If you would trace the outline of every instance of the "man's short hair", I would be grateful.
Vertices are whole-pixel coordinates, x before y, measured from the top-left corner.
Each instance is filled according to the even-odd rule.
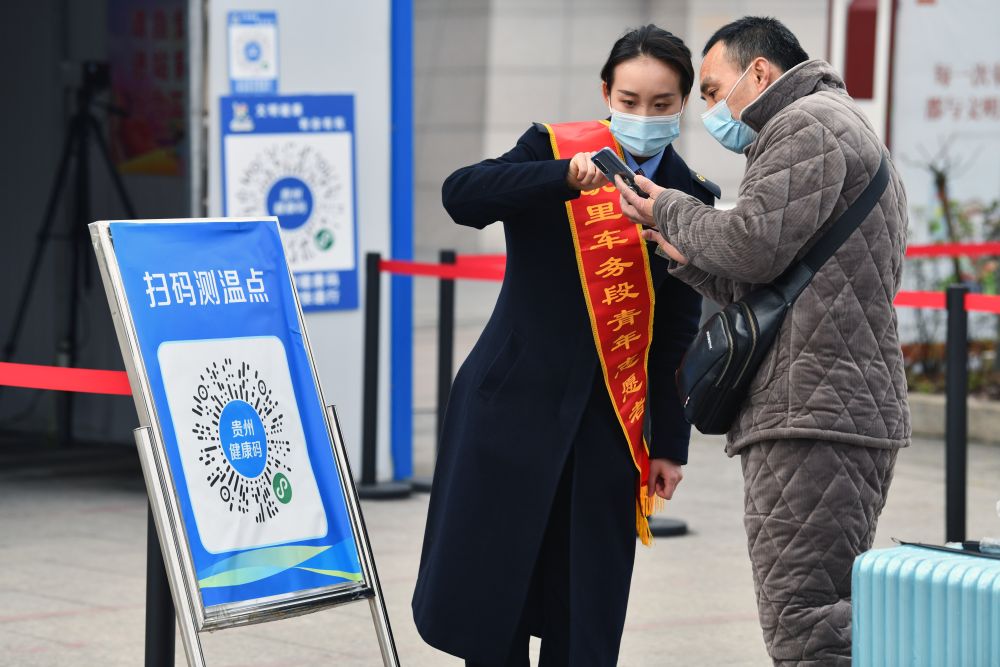
[[[763,57],[783,71],[787,71],[793,67],[807,60],[808,56],[792,32],[776,18],[746,16],[724,26],[715,32],[704,47],[703,56],[720,40],[725,45],[727,57],[742,70],[746,69],[755,58]]]

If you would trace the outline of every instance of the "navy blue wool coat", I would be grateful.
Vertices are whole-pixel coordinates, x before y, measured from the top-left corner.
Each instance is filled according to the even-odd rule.
[[[428,644],[467,659],[491,665],[506,656],[522,618],[536,602],[529,591],[557,489],[569,461],[574,460],[572,493],[573,523],[586,520],[597,527],[594,541],[573,540],[570,591],[577,628],[599,627],[623,624],[635,545],[634,497],[636,472],[604,385],[580,279],[564,202],[580,195],[566,184],[569,159],[554,160],[548,133],[538,124],[523,134],[515,147],[502,156],[457,170],[443,184],[443,205],[457,224],[480,229],[497,221],[503,222],[507,249],[506,274],[495,309],[478,342],[456,375],[445,417],[413,607],[417,627]],[[666,261],[647,245],[655,294],[654,328],[648,364],[650,456],[687,462],[690,429],[683,417],[674,381],[676,368],[699,323],[702,299],[688,287],[668,274]],[[714,185],[694,175],[670,146],[652,179],[662,186],[680,189],[711,205],[717,193]],[[618,639],[589,647],[588,664],[614,664]],[[587,455],[572,456],[586,438],[600,438],[600,443],[586,443]],[[604,507],[612,508],[607,527],[599,524]],[[581,603],[588,596],[601,596],[595,605]],[[552,521],[570,521],[553,513]]]

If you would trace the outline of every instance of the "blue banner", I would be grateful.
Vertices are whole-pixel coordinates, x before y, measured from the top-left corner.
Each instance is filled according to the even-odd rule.
[[[277,224],[265,220],[252,222],[110,223],[110,230],[166,450],[204,606],[209,607],[361,581],[362,571],[321,401],[312,372]]]

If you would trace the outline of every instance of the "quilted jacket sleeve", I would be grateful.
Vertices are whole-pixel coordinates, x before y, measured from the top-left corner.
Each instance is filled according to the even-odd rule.
[[[735,208],[728,210],[714,209],[679,191],[668,190],[659,197],[654,207],[654,217],[660,231],[689,261],[691,265],[715,277],[743,283],[760,284],[770,282],[784,271],[829,218],[842,191],[846,172],[846,161],[837,138],[810,113],[799,109],[790,109],[775,117],[767,124],[755,143]]]

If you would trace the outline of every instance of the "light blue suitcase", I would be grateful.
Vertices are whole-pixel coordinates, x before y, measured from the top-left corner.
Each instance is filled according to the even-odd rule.
[[[853,666],[858,667],[1000,667],[1000,560],[911,546],[869,551],[855,559],[852,576],[853,616]]]

